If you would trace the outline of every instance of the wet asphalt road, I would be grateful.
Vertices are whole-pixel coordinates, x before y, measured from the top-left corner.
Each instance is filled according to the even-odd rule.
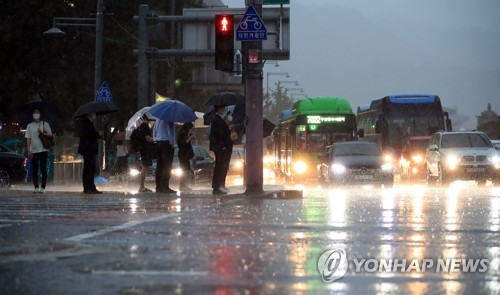
[[[348,294],[500,294],[500,188],[464,184],[447,188],[404,185],[388,189],[357,187],[326,191],[316,186],[306,187],[301,199],[275,199],[271,193],[264,198],[250,197],[240,194],[237,188],[232,189],[233,194],[217,198],[210,195],[208,190],[180,195],[133,194],[120,192],[110,192],[97,196],[87,196],[74,192],[49,192],[42,196],[22,191],[8,190],[0,191],[0,294],[260,294],[264,293],[299,294],[343,293]],[[367,258],[382,259],[488,258],[488,271],[480,273],[419,271],[405,272],[356,272],[350,263],[346,275],[333,283],[324,283],[318,269],[318,259],[325,250],[343,248],[348,260]]]

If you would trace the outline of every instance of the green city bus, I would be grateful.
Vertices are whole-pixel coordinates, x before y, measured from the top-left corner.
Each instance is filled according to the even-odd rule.
[[[351,141],[356,139],[356,119],[348,100],[341,98],[309,98],[298,101],[293,105],[293,110],[282,113],[282,117],[273,133],[274,149],[274,169],[278,175],[290,181],[300,182],[310,178],[317,179],[317,166],[319,161],[318,156],[323,153],[325,147],[337,142],[344,141]]]

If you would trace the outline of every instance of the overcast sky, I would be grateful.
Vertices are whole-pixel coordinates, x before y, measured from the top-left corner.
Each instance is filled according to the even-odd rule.
[[[417,0],[409,1],[391,0],[365,1],[347,0],[291,0],[291,61],[279,61],[279,68],[267,63],[264,69],[264,80],[267,72],[288,72],[291,76],[288,80],[297,80],[309,97],[325,96],[346,98],[350,100],[354,109],[359,105],[390,94],[409,93],[438,94],[441,98],[444,106],[457,109],[459,114],[470,118],[462,126],[469,129],[476,128],[476,117],[490,102],[494,111],[500,114],[500,0]],[[283,76],[269,75],[269,86],[280,80],[286,80]],[[224,1],[231,7],[244,7],[244,1]],[[297,87],[285,83],[286,87]]]

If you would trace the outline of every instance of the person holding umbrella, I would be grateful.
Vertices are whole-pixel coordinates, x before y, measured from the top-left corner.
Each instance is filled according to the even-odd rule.
[[[153,135],[157,158],[157,165],[155,174],[156,190],[157,193],[178,193],[169,187],[169,184],[174,154],[174,130],[173,123],[162,119],[157,119],[153,127]]]
[[[233,143],[231,139],[231,131],[224,117],[226,109],[224,106],[213,106],[216,113],[211,123],[209,141],[210,139],[210,150],[214,152],[216,162],[214,170],[212,184],[213,194],[220,195],[227,193],[221,190],[224,185],[228,170],[228,166],[227,164],[230,160]]]
[[[42,134],[47,137],[53,137],[49,123],[40,120],[40,110],[37,108],[33,108],[32,115],[34,121],[27,126],[26,133],[28,154],[32,161],[32,175],[34,187],[34,193],[44,193],[45,191],[47,179],[47,162],[49,149],[45,149],[38,135]],[[39,187],[38,175],[39,173],[39,167],[42,175],[42,180],[41,187]]]
[[[197,117],[193,110],[185,104],[177,100],[169,100],[156,104],[146,113],[158,119],[153,127],[153,136],[155,143],[157,158],[156,181],[156,192],[161,193],[177,193],[169,187],[169,183],[174,153],[174,127],[173,122],[179,122],[183,123],[196,121]]]
[[[96,157],[98,153],[98,140],[101,138],[98,132],[94,127],[93,122],[96,118],[96,112],[90,112],[84,117],[81,125],[80,138],[78,153],[83,155],[84,163],[82,178],[84,194],[100,194],[103,192],[98,191],[94,183],[94,179],[96,171]]]

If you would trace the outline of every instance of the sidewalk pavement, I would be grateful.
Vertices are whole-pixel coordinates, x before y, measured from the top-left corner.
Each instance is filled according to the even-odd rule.
[[[286,190],[284,185],[264,185],[264,192],[245,194],[245,186],[228,186],[229,191],[226,196],[247,195],[256,198],[272,198],[277,199],[298,198],[302,198],[302,190]],[[97,186],[97,189],[103,192],[103,195],[118,194],[132,195],[139,194],[156,194],[154,190],[155,183],[146,183],[146,187],[150,188],[154,192],[142,193],[138,193],[138,184],[134,182],[121,182],[110,179],[109,185]],[[82,184],[78,183],[72,184],[57,184],[47,183],[45,194],[55,194],[66,193],[83,194],[83,189]],[[190,191],[178,191],[178,185],[174,183],[172,188],[177,191],[178,196],[186,195],[184,196],[213,197],[212,190],[209,185],[200,185],[194,188]],[[23,184],[14,184],[7,190],[12,191],[16,191],[24,193],[33,191],[33,184],[21,183]],[[167,194],[161,193],[156,195],[169,195]],[[219,195],[219,197],[223,197],[224,195]]]

